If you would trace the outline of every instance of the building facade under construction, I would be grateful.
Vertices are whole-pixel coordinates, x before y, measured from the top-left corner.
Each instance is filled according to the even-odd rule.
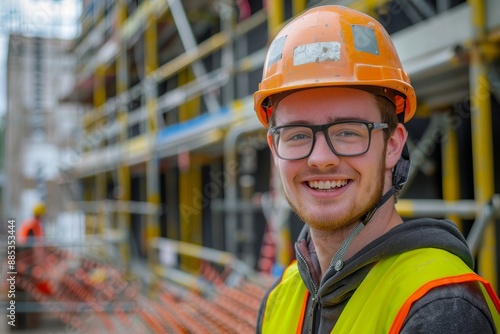
[[[414,1],[408,0],[378,1],[263,1],[257,0],[223,1],[204,0],[190,1],[94,1],[83,1],[81,34],[73,47],[77,62],[75,88],[64,100],[80,103],[82,134],[79,146],[63,168],[63,184],[85,215],[86,234],[101,237],[116,243],[121,262],[148,261],[157,236],[230,252],[253,268],[269,272],[286,264],[293,256],[290,246],[301,224],[284,203],[267,146],[266,133],[255,116],[252,97],[261,78],[265,53],[271,39],[287,21],[309,7],[328,3],[349,6],[375,16],[391,34],[405,69],[410,76],[418,97],[417,119],[408,124],[413,171],[397,206],[404,218],[423,216],[452,218],[467,236],[482,273],[493,282],[497,281],[497,234],[493,221],[498,220],[499,162],[500,137],[492,130],[499,124],[500,76],[499,66],[500,6],[497,1]]]

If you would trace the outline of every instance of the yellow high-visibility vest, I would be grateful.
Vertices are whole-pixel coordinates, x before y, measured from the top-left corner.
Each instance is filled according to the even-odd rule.
[[[476,274],[458,257],[446,251],[432,248],[425,248],[411,251],[382,260],[375,265],[352,296],[343,311],[331,333],[399,333],[413,303],[424,295],[432,288],[449,284],[478,281],[486,299],[497,329],[500,329],[500,302],[490,284],[483,278]],[[301,333],[309,294],[298,272],[297,263],[293,262],[286,270],[280,283],[269,293],[262,321],[262,333]]]

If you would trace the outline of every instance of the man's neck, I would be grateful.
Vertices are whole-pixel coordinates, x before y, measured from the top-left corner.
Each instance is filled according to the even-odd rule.
[[[350,258],[365,246],[385,233],[397,225],[401,224],[403,221],[392,204],[386,208],[385,206],[381,207],[374,215],[366,225],[353,240],[343,258],[344,261]],[[332,259],[341,246],[344,240],[349,236],[359,223],[358,221],[347,228],[331,231],[322,231],[311,228],[310,233],[315,246],[321,270],[321,276],[324,274],[330,265]]]

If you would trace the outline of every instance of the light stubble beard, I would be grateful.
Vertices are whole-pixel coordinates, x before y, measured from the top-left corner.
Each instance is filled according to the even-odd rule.
[[[317,231],[326,233],[350,230],[353,226],[357,225],[367,213],[375,207],[383,196],[385,176],[385,159],[386,147],[384,147],[383,154],[379,164],[379,177],[373,191],[373,195],[364,203],[362,207],[354,207],[354,211],[349,215],[349,213],[342,217],[336,217],[317,216],[311,217],[302,209],[300,204],[296,205],[291,201],[288,195],[284,192],[286,200],[296,215],[305,223]]]

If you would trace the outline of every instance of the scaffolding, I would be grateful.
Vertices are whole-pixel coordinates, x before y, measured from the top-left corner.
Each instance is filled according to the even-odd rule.
[[[267,44],[282,26],[309,6],[306,1],[247,1],[182,1],[178,0],[122,1],[86,1],[81,19],[83,31],[74,48],[79,60],[78,84],[69,98],[92,106],[83,116],[84,136],[81,163],[73,168],[71,182],[79,182],[84,188],[79,208],[87,213],[88,233],[102,234],[120,231],[123,262],[138,259],[154,260],[148,250],[159,236],[228,251],[255,269],[263,253],[270,254],[282,266],[291,259],[292,228],[287,221],[290,213],[279,194],[271,171],[270,155],[266,150],[266,135],[254,115],[252,94],[260,78]],[[494,174],[500,168],[493,152],[499,149],[498,136],[491,129],[500,121],[491,110],[498,110],[498,96],[500,21],[496,13],[500,12],[500,3],[494,0],[460,1],[347,1],[335,1],[374,15],[388,27],[405,69],[409,73],[419,99],[415,129],[410,125],[412,173],[397,208],[405,219],[425,215],[450,218],[466,233],[472,250],[479,258],[479,271],[498,289],[497,258],[498,184]],[[197,272],[200,262],[183,258],[185,271]],[[422,178],[432,183],[430,198],[417,198],[428,194],[419,187]],[[276,247],[262,253],[261,247],[269,246],[269,239]],[[465,139],[469,129],[471,141]]]

